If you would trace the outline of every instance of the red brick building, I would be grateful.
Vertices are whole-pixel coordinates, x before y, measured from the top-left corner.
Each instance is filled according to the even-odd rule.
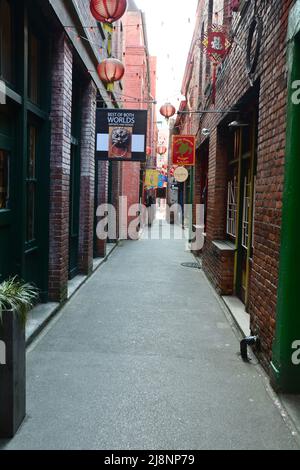
[[[147,147],[151,149],[151,155],[155,155],[156,147],[156,108],[155,104],[156,92],[156,58],[149,55],[146,21],[145,15],[137,6],[134,0],[129,0],[126,14],[124,16],[124,63],[126,72],[123,83],[123,92],[124,96],[123,107],[129,109],[139,109],[148,111],[148,128],[147,132],[148,136]],[[140,203],[143,196],[143,180],[144,176],[143,167],[140,163],[130,163],[124,162],[122,165],[122,196],[127,196],[128,207]],[[127,219],[129,223],[136,216],[131,216]]]
[[[101,176],[95,169],[95,129],[96,99],[104,106],[118,106],[116,97],[108,94],[97,73],[97,66],[108,54],[108,35],[104,28],[93,19],[87,0],[68,1],[58,0],[46,2],[31,0],[0,0],[0,29],[1,40],[0,63],[0,79],[6,84],[6,101],[0,105],[0,164],[1,168],[0,241],[0,281],[11,275],[18,275],[26,281],[35,283],[40,289],[42,301],[64,302],[67,298],[69,280],[80,274],[88,275],[92,272],[95,240],[95,193],[97,200],[99,188],[104,188]]]
[[[203,269],[220,295],[225,296],[230,307],[233,297],[235,305],[244,306],[244,318],[250,324],[251,333],[259,337],[261,343],[256,352],[267,370],[271,370],[274,381],[279,383],[280,370],[284,367],[284,354],[278,345],[283,320],[297,328],[290,337],[291,341],[300,337],[300,326],[294,315],[287,313],[283,318],[281,297],[291,280],[287,275],[283,283],[279,281],[280,265],[280,248],[282,244],[282,213],[287,141],[286,136],[288,93],[288,75],[291,71],[291,66],[288,62],[288,31],[292,30],[290,42],[296,41],[293,15],[299,15],[299,2],[288,0],[259,1],[199,0],[195,33],[188,61],[182,91],[186,98],[185,110],[196,114],[181,114],[176,121],[177,132],[192,132],[197,135],[197,164],[190,176],[190,183],[193,188],[194,204],[205,203],[207,215],[206,226],[206,241],[203,250]],[[229,53],[218,67],[215,105],[213,101],[212,64],[201,45],[208,28],[211,23],[225,26],[231,45]],[[296,381],[299,387],[299,369],[290,368],[298,377]],[[293,389],[298,387],[282,383],[282,388]],[[251,27],[255,31],[251,49]],[[285,349],[289,347],[292,356],[292,341]]]

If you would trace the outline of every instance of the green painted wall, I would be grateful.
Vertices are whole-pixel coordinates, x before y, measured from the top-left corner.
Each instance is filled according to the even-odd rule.
[[[300,0],[298,0],[290,14],[288,37],[288,67],[289,73],[288,88],[289,92],[288,99],[287,133],[284,194],[283,200],[282,238],[278,295],[276,326],[276,332],[271,366],[272,372],[272,382],[277,389],[287,392],[300,393],[300,304],[299,300],[300,270],[300,139],[300,93],[297,93],[296,82],[300,80]]]

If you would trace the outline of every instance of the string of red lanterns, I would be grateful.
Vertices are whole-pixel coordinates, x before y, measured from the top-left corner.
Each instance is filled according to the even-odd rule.
[[[90,0],[90,10],[94,18],[98,21],[105,24],[109,34],[109,44],[111,44],[111,34],[113,31],[111,24],[121,18],[125,13],[127,6],[127,0]],[[125,73],[125,68],[122,62],[115,58],[109,57],[105,59],[98,65],[97,70],[99,76],[102,81],[107,84],[107,91],[113,91],[114,82],[119,81],[122,79]],[[108,46],[108,55],[110,56],[111,50],[111,46]]]

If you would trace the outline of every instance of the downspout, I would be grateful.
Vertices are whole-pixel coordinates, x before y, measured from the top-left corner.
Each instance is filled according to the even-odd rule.
[[[289,15],[288,43],[288,104],[287,127],[285,171],[285,181],[284,185],[281,239],[281,249],[279,277],[276,328],[271,367],[271,381],[275,389],[289,393],[300,393],[300,324],[299,301],[300,259],[299,237],[300,229],[300,157],[300,139],[299,135],[300,121],[300,113],[299,92],[297,92],[298,100],[295,99],[295,91],[294,82],[300,79],[300,40],[295,37],[300,31],[300,0],[297,0]]]

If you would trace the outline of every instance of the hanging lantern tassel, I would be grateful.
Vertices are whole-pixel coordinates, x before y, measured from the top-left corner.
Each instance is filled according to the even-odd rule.
[[[113,92],[114,90],[114,83],[108,83],[106,87],[108,92]]]
[[[217,71],[218,63],[214,61],[213,66],[212,84],[212,104],[215,105],[216,99],[216,89],[217,75]]]
[[[108,23],[104,23],[103,25],[103,29],[107,32],[108,36],[108,42],[107,47],[108,57],[111,57],[112,51],[112,41],[113,27],[112,25]]]
[[[103,29],[107,32],[111,34],[113,33],[113,25],[108,23],[103,23]]]

